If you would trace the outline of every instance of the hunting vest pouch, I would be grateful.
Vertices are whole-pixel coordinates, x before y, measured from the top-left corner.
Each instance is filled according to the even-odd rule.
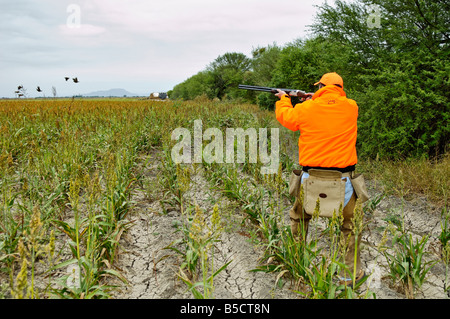
[[[338,214],[340,205],[344,206],[345,192],[345,180],[342,180],[342,173],[338,171],[311,169],[308,172],[310,176],[305,180],[303,185],[304,193],[303,206],[307,214],[313,215],[318,199],[319,201],[319,216],[324,217],[332,217],[334,209]]]
[[[355,174],[352,179],[351,177],[351,182],[357,197],[360,200],[361,204],[365,202],[369,199],[369,196],[367,191],[365,182],[364,177],[362,174]]]
[[[293,171],[291,174],[289,184],[289,194],[292,196],[298,197],[299,195],[301,183],[301,179],[303,172],[302,170],[293,170]]]

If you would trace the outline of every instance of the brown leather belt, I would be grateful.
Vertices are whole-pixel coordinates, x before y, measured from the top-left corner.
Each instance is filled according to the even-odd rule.
[[[351,172],[355,170],[355,166],[357,165],[352,165],[344,168],[330,167],[319,167],[303,166],[302,169],[304,172],[308,172],[309,169],[328,170],[338,171],[344,173]]]

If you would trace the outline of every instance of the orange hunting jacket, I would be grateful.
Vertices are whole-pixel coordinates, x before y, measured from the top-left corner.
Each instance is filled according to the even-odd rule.
[[[283,126],[293,131],[300,130],[300,137],[298,142],[299,150],[299,163],[301,166],[322,167],[333,167],[342,168],[357,164],[357,157],[356,148],[358,107],[355,101],[347,98],[344,90],[334,85],[330,85],[322,88],[317,91],[310,100],[297,104],[293,108],[289,95],[282,96],[280,100],[276,102],[276,118]]]

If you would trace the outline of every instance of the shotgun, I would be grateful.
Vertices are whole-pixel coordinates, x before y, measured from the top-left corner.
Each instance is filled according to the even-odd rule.
[[[278,93],[277,88],[264,87],[260,86],[255,86],[239,84],[238,88],[241,89],[257,91],[267,92],[275,94]],[[290,96],[305,97],[312,95],[311,93],[307,93],[301,90],[287,89],[282,88],[278,90],[281,90],[285,92]]]

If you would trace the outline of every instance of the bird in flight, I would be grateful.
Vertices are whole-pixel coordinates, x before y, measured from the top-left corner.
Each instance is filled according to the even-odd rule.
[[[73,77],[73,81],[76,83],[78,83],[79,82],[76,76],[74,79]]]
[[[65,81],[68,81],[69,79],[69,77],[65,77]]]
[[[39,87],[41,86],[37,86],[37,90],[38,92],[42,92],[41,88]]]

